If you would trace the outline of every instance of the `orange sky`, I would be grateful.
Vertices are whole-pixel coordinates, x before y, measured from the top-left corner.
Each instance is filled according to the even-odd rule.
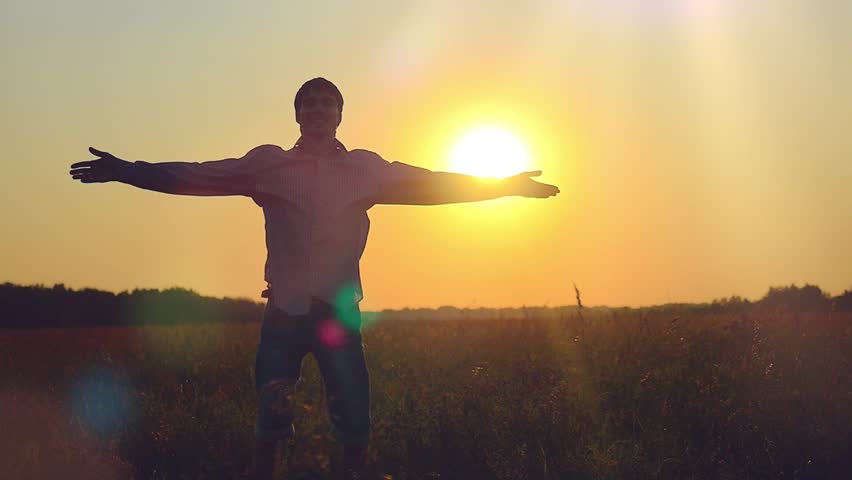
[[[131,5],[95,1],[11,6],[0,20],[0,48],[8,74],[0,78],[4,163],[0,214],[6,234],[0,240],[0,281],[109,289],[187,287],[206,295],[260,297],[265,255],[262,212],[248,199],[167,196],[118,184],[84,185],[70,181],[67,166],[88,156],[89,144],[134,161],[199,161],[239,156],[258,144],[292,145],[298,135],[291,98],[304,80],[321,74],[338,84],[347,100],[339,137],[349,148],[368,148],[387,158],[438,170],[449,170],[449,151],[465,132],[483,125],[501,125],[527,144],[533,168],[545,171],[541,181],[557,184],[563,193],[551,200],[510,198],[476,204],[430,207],[374,207],[370,240],[363,258],[364,308],[551,305],[573,304],[572,281],[578,283],[587,304],[643,305],[674,301],[704,301],[733,294],[759,298],[770,285],[812,282],[835,294],[852,287],[852,138],[847,131],[852,119],[851,9],[846,2],[695,0],[482,2],[372,2],[284,6],[282,2],[259,2],[247,8],[225,2]]]

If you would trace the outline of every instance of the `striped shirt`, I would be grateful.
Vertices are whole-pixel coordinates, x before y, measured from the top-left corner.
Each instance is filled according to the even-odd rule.
[[[332,154],[322,155],[310,154],[297,143],[290,151],[274,145],[262,145],[251,150],[242,157],[196,163],[188,162],[149,163],[142,161],[134,162],[127,183],[143,188],[166,193],[203,196],[242,195],[250,197],[264,210],[267,252],[265,279],[274,293],[272,300],[275,306],[294,315],[308,313],[312,297],[336,305],[352,305],[364,299],[358,263],[366,245],[370,222],[367,212],[376,203],[417,203],[412,199],[399,198],[403,193],[393,187],[403,181],[417,180],[433,173],[429,170],[397,162],[388,162],[377,154],[366,150],[348,150],[338,141]]]

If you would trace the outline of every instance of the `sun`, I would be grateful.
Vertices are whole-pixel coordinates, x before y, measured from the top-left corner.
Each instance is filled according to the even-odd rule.
[[[462,173],[482,177],[492,177],[497,178],[510,176],[522,172],[528,168],[530,162],[529,155],[525,146],[515,135],[508,131],[498,127],[479,127],[464,134],[456,143],[452,149],[449,157],[450,169],[457,173]]]

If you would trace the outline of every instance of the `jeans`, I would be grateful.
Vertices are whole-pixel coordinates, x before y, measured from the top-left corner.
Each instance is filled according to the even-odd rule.
[[[258,413],[255,432],[258,439],[267,441],[287,439],[295,436],[293,398],[300,377],[302,361],[306,354],[312,353],[317,361],[325,387],[332,432],[345,445],[366,446],[370,435],[369,383],[360,330],[360,312],[357,304],[338,312],[329,304],[315,299],[307,315],[291,315],[273,306],[271,299],[266,307],[261,330],[255,365],[255,385],[258,396]],[[339,317],[347,318],[345,325]]]

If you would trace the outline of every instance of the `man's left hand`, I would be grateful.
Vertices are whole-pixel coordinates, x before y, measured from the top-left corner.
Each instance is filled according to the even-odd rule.
[[[524,172],[507,178],[507,186],[511,195],[521,196],[529,198],[546,198],[555,196],[560,192],[559,188],[553,185],[542,183],[535,181],[530,177],[536,177],[541,175],[542,171],[538,170],[536,171]]]

